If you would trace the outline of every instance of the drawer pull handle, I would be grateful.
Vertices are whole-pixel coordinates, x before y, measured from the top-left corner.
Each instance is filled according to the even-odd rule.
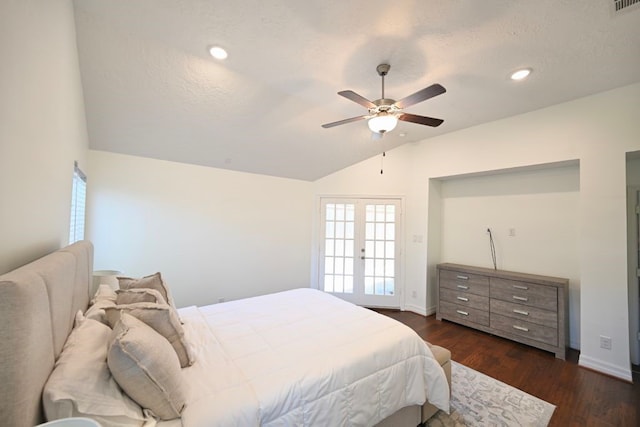
[[[468,302],[469,300],[468,298],[464,297],[462,297],[458,296],[457,299],[461,301]]]
[[[525,297],[516,296],[514,294],[513,299],[520,301],[522,301],[527,302],[529,298]]]
[[[518,285],[513,285],[513,288],[521,290],[528,290],[528,286]]]
[[[456,278],[462,280],[469,280],[469,277],[467,276],[461,275],[457,275]]]
[[[462,315],[467,316],[469,315],[469,313],[461,310],[456,310],[457,313]]]
[[[528,332],[529,332],[529,329],[528,328],[516,325],[513,325],[513,328],[521,331]]]
[[[467,290],[470,288],[467,286],[461,285],[457,285],[457,288],[465,290]]]
[[[521,310],[515,309],[513,309],[513,312],[517,314],[522,314],[520,315],[528,316],[529,314],[529,312]]]

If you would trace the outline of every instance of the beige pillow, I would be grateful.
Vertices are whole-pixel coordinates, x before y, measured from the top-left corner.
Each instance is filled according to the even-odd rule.
[[[90,306],[84,314],[84,318],[96,320],[106,325],[110,326],[106,318],[105,308],[110,307],[115,307],[115,302],[108,299],[100,299]]]
[[[174,309],[177,309],[168,287],[162,278],[160,272],[138,279],[123,277],[118,277],[119,285],[120,289],[148,288],[157,290],[163,297],[166,302]]]
[[[105,284],[100,284],[95,294],[91,299],[90,304],[95,304],[96,302],[106,300],[116,302],[116,293],[109,285]]]
[[[148,409],[161,419],[166,420],[179,417],[185,405],[185,394],[183,388],[180,365],[177,357],[167,340],[143,322],[126,313],[122,313],[119,321],[114,328],[112,335],[112,342],[108,350],[107,362],[113,376],[123,390],[142,407]]]
[[[43,391],[43,402],[46,418],[50,420],[72,417],[91,417],[105,427],[109,426],[142,425],[145,420],[140,406],[124,394],[112,376],[107,365],[107,353],[111,332],[109,327],[97,321],[89,319],[80,319],[77,327],[73,329],[67,340]]]
[[[179,359],[181,367],[191,366],[194,362],[192,352],[186,341],[182,325],[174,310],[168,304],[144,303],[136,303],[134,304],[112,306],[105,309],[108,322],[113,328],[120,318],[122,313],[127,313],[136,318],[144,322],[169,341]]]
[[[121,289],[116,291],[116,304],[120,305],[137,303],[142,302],[149,302],[154,303],[167,304],[167,302],[164,298],[161,293],[154,289],[146,288],[134,288],[130,289],[124,290]]]

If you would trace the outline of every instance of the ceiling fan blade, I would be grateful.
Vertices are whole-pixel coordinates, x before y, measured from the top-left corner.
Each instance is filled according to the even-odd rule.
[[[338,94],[363,106],[369,109],[377,106],[372,102],[351,90],[346,90],[344,91],[338,92]]]
[[[443,123],[444,120],[423,116],[405,113],[403,113],[398,116],[399,120],[425,125],[433,127],[436,127]]]
[[[438,84],[434,84],[430,86],[421,90],[398,101],[395,104],[398,108],[402,109],[407,107],[418,103],[441,94],[446,92],[446,89],[442,86]]]
[[[368,115],[361,115],[363,116],[359,116],[341,120],[339,121],[328,123],[322,125],[323,128],[329,128],[349,123],[365,119],[369,117]]]

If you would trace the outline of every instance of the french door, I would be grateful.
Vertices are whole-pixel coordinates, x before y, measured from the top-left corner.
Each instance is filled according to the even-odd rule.
[[[337,199],[321,198],[321,241],[319,255],[319,283],[322,290],[359,305],[378,307],[400,307],[400,261],[401,247],[399,243],[401,219],[401,199]]]

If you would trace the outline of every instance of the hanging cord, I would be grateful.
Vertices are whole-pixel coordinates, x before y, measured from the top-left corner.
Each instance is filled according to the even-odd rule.
[[[383,172],[384,164],[384,159],[386,156],[386,152],[383,151],[381,158],[381,168],[380,173],[382,176]]]
[[[489,242],[490,246],[491,254],[494,270],[497,270],[496,255],[495,247],[494,242],[492,235],[491,229],[487,227],[487,231],[489,235]]]

